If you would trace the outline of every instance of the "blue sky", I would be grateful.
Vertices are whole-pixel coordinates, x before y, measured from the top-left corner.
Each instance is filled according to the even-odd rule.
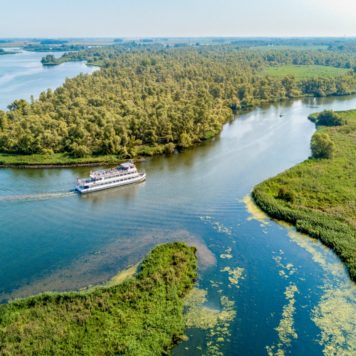
[[[111,37],[208,36],[356,36],[356,0],[56,0],[0,0],[0,37]]]

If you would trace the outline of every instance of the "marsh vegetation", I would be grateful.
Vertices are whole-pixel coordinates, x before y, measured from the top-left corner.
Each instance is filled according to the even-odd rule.
[[[356,110],[335,113],[327,112],[311,115],[311,119],[316,122],[317,130],[312,139],[311,145],[312,151],[312,157],[300,164],[274,177],[263,182],[255,187],[252,194],[255,201],[263,210],[273,217],[295,224],[298,230],[319,239],[334,250],[346,263],[352,279],[356,278],[356,188],[356,165],[355,161],[356,153]]]
[[[194,248],[181,243],[171,243],[157,246],[142,262],[136,275],[119,284],[123,278],[115,279],[107,286],[93,288],[87,291],[66,293],[46,293],[29,298],[16,300],[0,307],[0,352],[5,355],[24,354],[54,354],[58,355],[91,354],[163,355],[184,336],[185,322],[183,316],[184,297],[191,289],[197,276],[197,261]]]

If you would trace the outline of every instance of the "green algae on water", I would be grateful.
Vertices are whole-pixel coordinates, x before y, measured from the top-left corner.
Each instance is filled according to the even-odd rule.
[[[231,236],[232,234],[232,229],[217,221],[214,218],[210,216],[202,216],[201,215],[200,220],[211,225],[214,230],[220,233],[227,234],[225,235]]]
[[[225,296],[220,296],[220,301],[221,309],[215,309],[204,305],[207,301],[207,291],[202,289],[194,288],[188,295],[185,300],[186,313],[185,314],[186,326],[190,328],[197,328],[207,330],[207,355],[222,355],[221,351],[221,347],[224,342],[227,341],[230,336],[230,325],[236,314],[235,307],[235,303]]]
[[[355,332],[356,328],[356,322],[355,318],[356,312],[356,307],[355,303],[356,297],[356,287],[354,286],[348,288],[342,285],[340,289],[326,288],[319,304],[314,309],[312,315],[312,319],[321,331],[319,343],[324,347],[323,352],[326,355],[356,355],[356,336]]]
[[[297,271],[297,270],[292,263],[285,263],[285,264],[281,261],[283,260],[282,256],[272,256],[273,260],[275,261],[277,265],[280,269],[278,272],[278,273],[282,278],[287,279],[291,276],[295,274]]]
[[[297,285],[291,284],[286,287],[284,294],[287,301],[287,304],[283,307],[281,320],[275,330],[277,331],[278,335],[278,343],[274,345],[270,346],[266,346],[266,348],[268,355],[284,355],[287,348],[291,345],[292,341],[298,337],[297,333],[294,327],[295,302],[295,295],[298,291]]]
[[[210,329],[214,328],[218,323],[223,321],[232,320],[231,305],[227,306],[225,298],[227,297],[222,297],[222,309],[220,310],[205,306],[204,304],[207,302],[207,291],[202,289],[194,288],[187,296],[185,300],[186,313],[185,314],[186,323],[187,327],[191,328]]]
[[[244,275],[244,268],[239,267],[233,268],[226,266],[228,267],[225,267],[220,271],[228,273],[228,277],[230,284],[235,285],[237,289],[238,287],[239,289],[239,281],[244,278],[243,273]]]
[[[233,258],[233,255],[231,254],[232,250],[231,248],[227,248],[224,253],[220,254],[220,258],[223,259],[229,259]]]
[[[268,225],[269,223],[269,218],[254,202],[251,196],[249,195],[248,195],[243,198],[244,205],[245,203],[246,208],[250,215],[247,219],[248,220],[256,220],[260,222],[262,226]]]
[[[356,334],[355,336],[356,324],[354,316],[356,313],[356,285],[350,280],[343,280],[342,276],[345,272],[341,263],[329,263],[327,259],[327,253],[332,253],[329,249],[313,239],[304,234],[297,232],[290,227],[289,234],[292,240],[306,251],[312,256],[313,261],[320,265],[326,275],[322,288],[323,294],[318,305],[314,307],[311,317],[316,326],[320,329],[319,342],[323,349],[324,355],[347,355],[356,354]],[[330,278],[337,279],[336,283],[331,283]]]

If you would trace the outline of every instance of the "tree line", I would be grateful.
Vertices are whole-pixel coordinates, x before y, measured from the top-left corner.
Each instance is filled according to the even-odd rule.
[[[352,68],[355,64],[355,57],[349,54],[315,50],[259,49],[243,49],[233,46],[215,46],[170,48],[154,44],[130,47],[112,46],[65,54],[59,61],[76,60],[87,60],[89,64],[100,64],[101,70],[89,75],[80,75],[72,79],[67,79],[64,85],[53,91],[48,90],[40,94],[39,99],[30,102],[20,99],[10,104],[7,112],[0,111],[0,152],[27,154],[40,153],[67,153],[76,157],[91,155],[116,154],[125,157],[135,156],[141,147],[151,147],[167,152],[172,152],[177,148],[185,148],[212,137],[220,132],[224,123],[230,120],[233,114],[260,104],[308,95],[321,96],[350,94],[356,89],[356,77],[352,70],[345,75],[333,78],[318,78],[299,80],[290,75],[282,78],[273,78],[262,74],[267,67],[285,64],[320,64],[346,68]]]

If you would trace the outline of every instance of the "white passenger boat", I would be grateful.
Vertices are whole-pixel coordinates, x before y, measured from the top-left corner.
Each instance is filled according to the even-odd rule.
[[[82,179],[78,178],[76,187],[75,188],[78,192],[82,193],[86,193],[120,186],[144,181],[146,178],[146,172],[139,172],[133,162],[129,162],[123,163],[117,167],[109,169],[94,171],[90,173],[90,177]]]

